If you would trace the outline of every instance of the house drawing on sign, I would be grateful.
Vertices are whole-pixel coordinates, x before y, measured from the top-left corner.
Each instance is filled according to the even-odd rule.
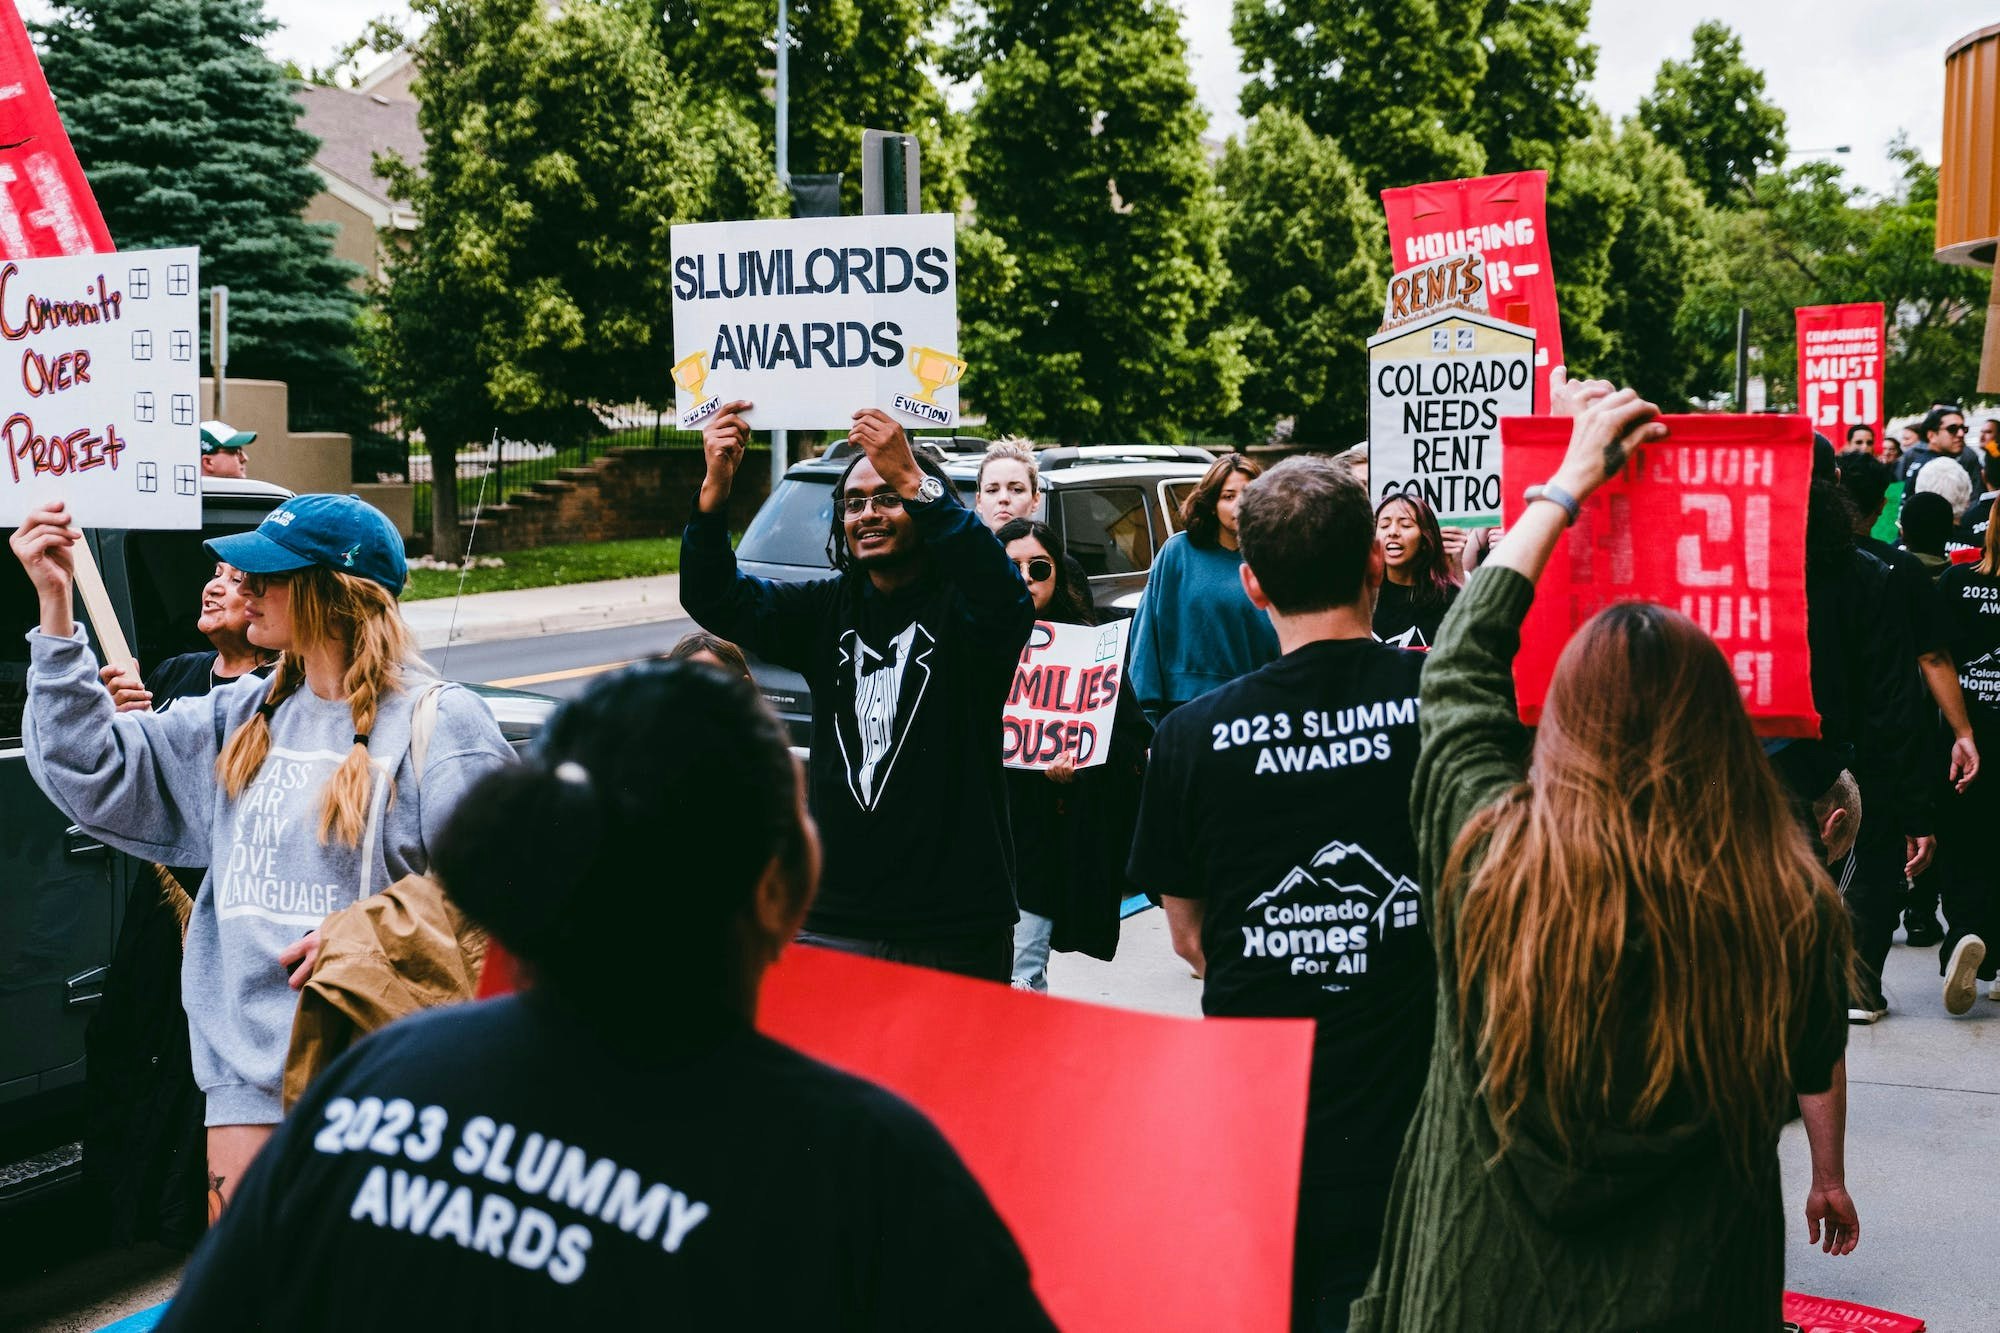
[[[411,91],[416,70],[408,51],[398,51],[360,80],[353,89],[308,85],[295,91],[303,110],[298,124],[321,143],[310,164],[321,178],[322,189],[305,207],[302,216],[309,221],[332,223],[334,255],[360,266],[366,274],[354,284],[360,288],[369,279],[382,280],[392,254],[385,251],[384,235],[415,232],[420,220],[407,203],[391,197],[388,182],[375,173],[375,155],[392,151],[414,166],[422,164],[425,144],[418,124],[418,105]]]
[[[1420,924],[1420,896],[1416,883],[1407,876],[1392,875],[1361,845],[1337,840],[1319,849],[1306,867],[1295,866],[1277,886],[1251,902],[1250,911],[1314,886],[1331,887],[1344,896],[1358,896],[1372,903],[1371,918],[1379,929],[1410,927]]]

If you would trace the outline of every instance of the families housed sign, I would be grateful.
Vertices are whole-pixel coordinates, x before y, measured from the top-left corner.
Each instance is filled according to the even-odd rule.
[[[1882,303],[1855,303],[1797,308],[1796,313],[1800,408],[1815,429],[1829,436],[1838,447],[1845,444],[1847,431],[1856,426],[1869,426],[1877,443],[1884,437],[1885,311]]]
[[[1099,627],[1037,621],[1022,652],[1003,715],[1003,763],[1008,767],[1043,771],[1067,754],[1079,769],[1105,763],[1122,679],[1128,621],[1119,620]]]
[[[7,458],[0,481],[0,523],[18,524],[37,502],[62,498],[78,523],[85,527],[190,528],[200,527],[198,403],[198,252],[188,248],[0,262],[0,347],[16,371],[20,395],[12,398],[0,434]]]
[[[755,404],[747,419],[759,429],[845,428],[858,408],[877,407],[908,423],[948,427],[958,420],[958,389],[968,364],[959,357],[954,219],[945,213],[690,224],[672,228],[674,345],[678,419],[683,428],[700,425],[732,399]]]
[[[1535,384],[1537,410],[1546,410],[1549,403],[1548,377],[1554,366],[1563,364],[1559,311],[1546,228],[1546,172],[1536,170],[1383,190],[1393,265],[1406,268],[1469,250],[1481,255],[1489,288],[1487,310],[1504,320],[1538,329],[1540,337]]]
[[[1589,498],[1548,564],[1522,629],[1515,669],[1516,695],[1524,723],[1537,723],[1557,658],[1574,630],[1605,606],[1624,601],[1650,601],[1683,612],[1714,638],[1729,661],[1758,734],[1774,737],[1817,737],[1820,726],[1811,691],[1805,591],[1805,525],[1812,457],[1811,431],[1802,416],[1664,416],[1668,437],[1634,450],[1622,473]],[[1509,419],[1502,424],[1506,520],[1511,525],[1525,506],[1524,490],[1553,476],[1568,447],[1573,423],[1563,418]]]
[[[1406,327],[1379,334],[1369,340],[1371,501],[1408,493],[1425,498],[1443,525],[1474,527],[1496,525],[1501,513],[1500,419],[1533,411],[1536,339],[1534,331],[1469,311],[1435,314]]]

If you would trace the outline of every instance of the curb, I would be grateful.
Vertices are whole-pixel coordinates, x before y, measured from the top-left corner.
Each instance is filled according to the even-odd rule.
[[[665,587],[662,580],[648,579],[480,594],[462,599],[443,598],[405,605],[402,612],[421,651],[517,638],[665,622],[687,617],[677,597],[677,579]]]

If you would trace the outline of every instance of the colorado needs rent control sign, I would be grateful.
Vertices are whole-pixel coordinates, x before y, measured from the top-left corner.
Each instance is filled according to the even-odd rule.
[[[957,424],[959,383],[969,368],[959,354],[954,220],[947,214],[923,214],[691,224],[672,228],[675,379],[679,424],[698,427],[732,399],[753,403],[748,419],[757,429],[844,428],[858,408],[878,407],[908,426],[939,427]]]
[[[1535,331],[1462,309],[1443,312],[1372,337],[1369,344],[1371,502],[1406,493],[1424,498],[1445,526],[1491,526],[1499,522],[1502,506],[1499,422],[1505,417],[1532,414],[1535,388]]]
[[[200,527],[198,404],[198,263],[196,250],[189,248],[0,261],[0,352],[12,374],[0,429],[0,523],[16,526],[37,503],[61,498],[81,526],[160,529]]]

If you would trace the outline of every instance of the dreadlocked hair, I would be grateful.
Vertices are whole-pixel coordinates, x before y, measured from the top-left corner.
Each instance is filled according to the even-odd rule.
[[[317,833],[322,846],[335,838],[348,847],[358,847],[367,822],[372,786],[366,738],[373,731],[382,697],[401,689],[401,667],[416,660],[415,646],[392,593],[376,582],[314,565],[292,576],[290,607],[294,647],[279,656],[263,706],[228,738],[217,760],[217,776],[225,793],[233,800],[247,789],[268,756],[271,742],[270,717],[285,700],[305,686],[304,651],[326,643],[338,645],[347,663],[341,684],[351,707],[356,741],[327,784]]]

